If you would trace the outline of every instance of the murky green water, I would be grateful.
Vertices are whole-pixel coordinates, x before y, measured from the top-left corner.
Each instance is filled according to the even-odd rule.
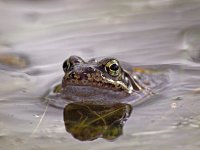
[[[68,0],[48,1],[18,0],[14,1],[10,0],[6,1],[1,0],[0,5],[0,84],[0,149],[4,150],[11,149],[21,149],[40,150],[51,149],[92,149],[96,150],[103,149],[114,150],[129,149],[139,149],[143,150],[156,149],[198,150],[200,146],[199,138],[200,134],[200,71],[199,67],[200,57],[200,20],[199,16],[200,12],[200,2],[197,0],[168,0],[164,1],[152,0],[124,0],[98,1],[92,0],[72,1]],[[114,140],[106,140],[102,138],[98,138],[92,141],[80,141],[76,139],[65,129],[63,117],[63,109],[59,109],[51,106],[44,102],[43,97],[54,84],[62,80],[63,73],[62,68],[63,61],[71,55],[78,55],[85,59],[93,57],[98,57],[113,56],[137,66],[145,66],[167,70],[170,79],[168,85],[160,92],[150,97],[143,103],[133,108],[131,115],[126,121],[124,119],[122,131],[116,129],[120,136]]]

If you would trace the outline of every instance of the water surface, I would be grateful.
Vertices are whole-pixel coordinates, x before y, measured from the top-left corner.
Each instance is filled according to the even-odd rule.
[[[199,149],[200,121],[200,75],[199,63],[200,57],[200,47],[199,42],[200,36],[200,2],[193,0],[188,1],[184,0],[168,0],[164,1],[152,0],[145,1],[141,0],[117,0],[105,1],[85,0],[81,1],[61,0],[55,1],[9,0],[0,2],[0,16],[2,21],[0,23],[0,79],[1,83],[0,88],[0,149],[67,149],[80,149],[80,144],[83,149],[106,149],[110,150],[127,149],[139,149],[143,150],[156,149],[185,149],[192,150]],[[99,57],[112,56],[137,66],[142,66],[147,65],[151,68],[159,65],[159,70],[167,69],[170,77],[170,84],[164,89],[133,109],[132,113],[124,125],[123,130],[123,134],[113,141],[108,141],[104,139],[100,138],[91,142],[82,142],[72,137],[72,134],[66,132],[63,119],[63,110],[50,106],[42,100],[43,97],[54,84],[59,82],[64,74],[62,70],[62,62],[71,55],[78,55],[85,59],[93,57]]]

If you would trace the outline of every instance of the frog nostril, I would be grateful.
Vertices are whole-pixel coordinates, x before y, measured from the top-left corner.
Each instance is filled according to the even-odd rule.
[[[89,67],[88,70],[90,72],[94,72],[96,70],[92,67]]]
[[[87,80],[88,78],[87,73],[84,73],[80,74],[80,80],[85,80],[83,79]]]
[[[73,72],[69,73],[69,77],[72,78],[76,77],[75,76],[75,74],[76,73]]]

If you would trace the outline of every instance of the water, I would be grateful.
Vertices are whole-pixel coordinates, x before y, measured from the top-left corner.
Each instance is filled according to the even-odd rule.
[[[128,0],[98,1],[84,0],[75,2],[70,0],[46,1],[19,0],[15,1],[10,0],[6,1],[0,1],[0,15],[1,19],[0,26],[0,64],[0,80],[2,84],[0,86],[0,126],[1,130],[0,137],[0,148],[4,150],[9,149],[67,149],[90,149],[139,149],[143,150],[150,149],[185,149],[192,150],[199,149],[200,107],[200,89],[199,50],[200,52],[199,37],[200,33],[199,26],[200,2],[196,0],[168,0],[164,1],[152,0],[145,1],[141,0]],[[137,66],[149,65],[150,68],[159,65],[161,69],[168,69],[170,76],[170,83],[166,88],[150,98],[145,102],[133,108],[132,113],[124,125],[122,135],[112,142],[104,139],[100,138],[91,142],[82,142],[72,137],[71,134],[66,132],[63,119],[63,110],[48,105],[41,99],[55,83],[61,81],[63,75],[62,66],[63,61],[71,55],[78,55],[85,59],[96,57],[112,56],[128,62]],[[12,61],[7,56],[12,55]]]

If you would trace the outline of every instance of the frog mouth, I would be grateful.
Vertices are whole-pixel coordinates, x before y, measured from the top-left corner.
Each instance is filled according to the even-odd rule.
[[[118,87],[116,83],[116,85],[114,84],[112,84],[108,82],[97,81],[93,80],[94,81],[84,79],[80,80],[81,79],[77,80],[73,79],[67,79],[69,80],[64,80],[63,83],[63,87],[65,88],[70,86],[70,87],[74,86],[72,87],[81,87],[88,88],[90,87],[99,89],[103,89],[115,91],[123,91],[123,89]]]

